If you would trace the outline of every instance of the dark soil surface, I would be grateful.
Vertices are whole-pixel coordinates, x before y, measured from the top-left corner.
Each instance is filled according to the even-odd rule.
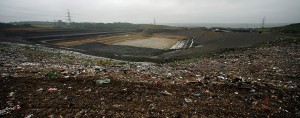
[[[176,59],[183,59],[192,58],[196,56],[198,56],[215,53],[225,49],[232,48],[242,48],[254,46],[254,45],[269,41],[273,41],[276,40],[276,36],[270,33],[266,33],[262,34],[249,32],[219,32],[203,31],[198,31],[192,30],[191,32],[183,31],[177,33],[180,34],[185,35],[194,36],[194,41],[193,48],[192,48],[185,50],[176,51],[175,53],[168,53],[160,55],[161,58]]]
[[[215,85],[207,87],[196,84],[175,85],[148,83],[139,83],[115,80],[113,79],[111,83],[102,85],[97,85],[93,79],[81,78],[71,78],[67,79],[61,78],[52,79],[48,78],[1,78],[2,87],[1,92],[1,109],[6,101],[12,98],[6,97],[7,93],[12,92],[16,93],[12,101],[21,106],[20,110],[16,110],[6,116],[13,117],[23,117],[31,114],[35,117],[94,117],[98,116],[115,117],[190,117],[206,116],[219,117],[297,117],[296,113],[293,115],[288,112],[294,112],[296,108],[299,108],[299,104],[295,103],[294,99],[289,98],[286,94],[291,95],[295,95],[298,91],[296,89],[283,92],[279,89],[271,88],[267,86],[263,87],[258,87],[256,93],[250,93],[248,89],[239,87],[232,85]],[[49,91],[48,88],[57,88],[57,91]],[[289,110],[287,111],[278,111],[278,108]],[[200,97],[194,95],[198,93],[202,93]],[[166,95],[164,91],[171,93]],[[191,99],[188,102],[184,99]],[[279,102],[278,99],[285,99]],[[276,98],[271,98],[271,96],[276,96]]]

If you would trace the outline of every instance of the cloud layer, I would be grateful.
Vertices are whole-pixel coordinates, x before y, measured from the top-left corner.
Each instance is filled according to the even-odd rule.
[[[261,22],[262,18],[266,17],[268,23],[291,23],[300,22],[300,15],[298,12],[300,8],[300,0],[0,0],[0,21],[2,22],[32,20],[39,21],[65,20],[67,15],[67,11],[69,8],[73,20],[77,22],[121,22],[144,23],[149,23],[153,22],[153,18],[155,18],[157,22],[162,23],[254,23]]]

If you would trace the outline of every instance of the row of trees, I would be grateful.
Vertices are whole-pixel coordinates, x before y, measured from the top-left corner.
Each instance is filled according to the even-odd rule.
[[[69,26],[67,24],[67,27],[73,28],[86,29],[107,29],[111,30],[118,29],[124,30],[125,29],[137,29],[141,27],[141,25],[137,24],[126,23],[122,23],[118,22],[119,23],[73,23],[69,24]]]
[[[272,27],[271,31],[274,31],[286,33],[300,33],[300,23],[296,23],[298,24],[293,24],[281,27],[273,28]]]
[[[1,23],[0,21],[0,28],[4,28],[17,27],[33,27],[29,24],[20,24],[20,25],[8,23]]]
[[[113,23],[91,23],[87,22],[79,23],[75,22],[69,23],[64,22],[60,20],[59,20],[55,22],[51,22],[33,21],[26,21],[20,22],[4,23],[0,24],[1,25],[3,25],[3,27],[10,26],[28,26],[41,27],[45,27],[62,28],[79,29],[103,29],[112,30],[116,30],[121,29],[119,30],[134,29],[138,29],[143,25],[139,24],[123,23],[119,22]]]

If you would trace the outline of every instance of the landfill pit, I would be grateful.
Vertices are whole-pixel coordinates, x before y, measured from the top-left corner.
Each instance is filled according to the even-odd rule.
[[[114,45],[129,46],[147,48],[158,49],[167,50],[169,49],[178,42],[187,38],[183,36],[169,35],[156,35],[136,34],[120,34],[122,35],[105,36],[101,36],[91,37],[74,40],[67,40],[59,41],[55,42],[55,45],[66,46],[73,46],[87,44],[85,43],[98,42],[107,45]],[[182,47],[178,47],[179,50]]]

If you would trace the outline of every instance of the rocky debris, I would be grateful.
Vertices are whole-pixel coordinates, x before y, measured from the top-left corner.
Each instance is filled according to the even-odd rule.
[[[300,43],[278,44],[271,44],[245,49],[232,51],[191,61],[187,63],[175,62],[166,64],[136,63],[126,62],[90,56],[75,52],[30,45],[6,43],[0,43],[0,57],[1,91],[1,95],[8,95],[0,97],[0,115],[10,117],[94,117],[98,116],[117,117],[190,117],[194,116],[205,117],[299,117],[300,97],[299,86],[300,68],[299,64],[300,54]]]

